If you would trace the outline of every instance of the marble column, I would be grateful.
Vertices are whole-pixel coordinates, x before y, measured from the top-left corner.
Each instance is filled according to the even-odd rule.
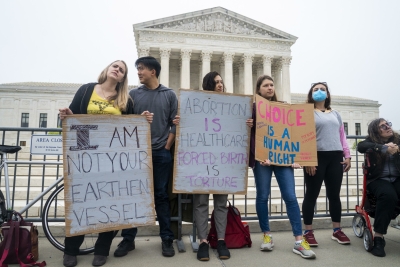
[[[290,103],[291,103],[291,99],[290,82],[290,72],[289,70],[292,57],[282,57],[281,61],[282,67],[282,83],[281,87],[282,95],[282,100],[287,102]]]
[[[271,76],[272,74],[271,68],[271,64],[273,59],[273,56],[269,55],[264,55],[262,56],[263,68],[263,74]]]
[[[198,68],[199,72],[198,70],[199,80],[199,90],[203,90],[202,85],[203,80],[202,71],[202,62],[200,58],[198,61]]]
[[[257,78],[264,74],[263,61],[257,61],[257,63],[255,65],[257,73]],[[270,73],[269,75],[271,75]]]
[[[150,48],[146,46],[140,46],[138,49],[138,55],[139,59],[140,57],[144,57],[149,56]]]
[[[253,95],[253,76],[252,65],[254,54],[247,53],[243,55],[244,71],[244,88],[243,93],[247,95]]]
[[[213,52],[211,51],[202,51],[200,55],[201,56],[202,64],[202,73],[201,77],[204,77],[206,74],[210,72],[210,67],[212,55]]]
[[[191,54],[192,50],[188,49],[181,49],[181,77],[180,88],[185,89],[190,89],[190,62]]]
[[[224,82],[225,85],[225,68],[224,61],[222,58],[219,62],[219,68],[220,66],[219,72]]]
[[[263,75],[264,75],[263,64],[263,62],[262,61],[258,61],[255,66],[256,68],[256,76],[254,80],[253,85],[254,88],[253,89],[255,93],[255,90],[258,78],[259,77]]]
[[[160,48],[161,68],[160,79],[160,83],[167,87],[169,87],[169,71],[170,73],[169,67],[170,51],[172,50],[169,48]]]
[[[281,63],[282,62],[278,61],[272,67],[272,73],[274,73],[274,85],[276,93],[277,98],[279,101],[283,101],[282,85],[281,65]]]
[[[235,53],[231,52],[226,52],[223,54],[224,66],[224,75],[223,79],[225,83],[225,87],[227,92],[232,93],[234,92],[234,84],[233,61]]]
[[[238,67],[238,86],[237,90],[238,89],[236,93],[240,94],[244,94],[244,78],[245,80],[244,71],[244,64],[243,60],[240,60],[237,65]]]
[[[239,93],[239,65],[236,61],[233,65],[233,81],[234,79],[233,88],[233,93]]]

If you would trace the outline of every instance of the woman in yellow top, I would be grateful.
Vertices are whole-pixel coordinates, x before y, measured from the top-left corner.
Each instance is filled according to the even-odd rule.
[[[64,119],[67,115],[78,114],[111,114],[115,115],[128,114],[133,114],[133,102],[128,93],[128,81],[127,77],[128,69],[125,62],[121,60],[117,60],[108,65],[100,74],[98,78],[98,83],[89,83],[81,86],[75,95],[69,108],[63,108],[59,110],[61,119]],[[94,266],[103,266],[106,262],[114,235],[114,231],[107,232],[100,233],[95,244],[94,258],[92,264]],[[65,237],[65,247],[63,264],[67,267],[72,267],[77,265],[77,256],[79,252],[79,248],[84,240],[84,235],[69,237]],[[153,118],[153,114],[145,110],[141,115],[145,115],[150,124]]]

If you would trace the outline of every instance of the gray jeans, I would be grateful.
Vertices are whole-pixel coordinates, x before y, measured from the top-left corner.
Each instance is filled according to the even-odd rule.
[[[198,237],[200,239],[207,239],[207,234],[209,211],[209,194],[194,194],[194,219],[197,227]],[[226,206],[228,195],[226,194],[213,194],[214,206],[214,215],[215,223],[218,239],[224,239],[227,221],[227,212],[228,210]]]

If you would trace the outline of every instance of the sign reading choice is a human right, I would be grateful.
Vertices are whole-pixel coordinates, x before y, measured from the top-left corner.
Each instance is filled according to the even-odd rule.
[[[246,124],[246,120],[252,117],[252,96],[238,95],[233,94],[181,89],[179,96],[179,107],[180,123],[178,128],[177,126],[174,171],[173,193],[182,193],[207,194],[209,193],[220,194],[234,193],[239,194],[246,194],[247,188],[249,141],[250,128]]]
[[[274,165],[288,166],[294,163],[298,163],[302,166],[317,166],[317,156],[316,133],[313,104],[289,104],[271,101],[257,95],[255,99],[256,113],[256,143],[255,156],[256,160],[263,161],[267,159]]]

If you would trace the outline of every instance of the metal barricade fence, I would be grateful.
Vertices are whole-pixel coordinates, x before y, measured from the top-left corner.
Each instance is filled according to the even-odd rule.
[[[45,182],[53,181],[63,175],[61,166],[47,166],[44,164],[38,169],[30,164],[17,166],[12,164],[9,167],[9,174],[11,185],[17,185],[12,187],[11,198],[13,207],[20,203],[26,205],[31,198],[35,197],[35,191],[41,190],[40,193],[47,187]],[[363,154],[356,152],[356,143],[366,138],[364,136],[347,136],[348,142],[351,149],[352,165],[350,172],[344,174],[342,186],[346,192],[341,192],[342,200],[342,216],[352,216],[355,214],[354,207],[358,204],[361,197],[363,171],[362,173]],[[5,145],[18,145],[22,147],[21,151],[11,156],[15,160],[39,160],[44,161],[49,160],[62,162],[62,156],[56,155],[46,155],[42,156],[30,154],[30,145],[31,135],[36,134],[61,134],[62,128],[35,128],[13,127],[0,127],[0,144]],[[255,196],[249,198],[248,195],[241,196],[229,195],[233,205],[239,206],[243,220],[258,220],[254,210],[255,202]],[[288,219],[283,203],[283,199],[280,196],[280,204],[272,204],[272,192],[270,195],[269,207],[270,219]],[[29,221],[41,221],[41,214],[46,197],[40,201],[40,205],[36,205],[33,209],[28,210],[24,215]],[[315,208],[315,217],[325,217],[329,216],[328,209],[328,199],[324,196],[319,198],[325,206],[325,209]],[[52,221],[64,221],[64,214],[55,214]],[[302,186],[304,195],[305,187],[304,182],[301,184],[296,184],[297,187]],[[251,171],[249,168],[249,179],[254,179]],[[301,205],[302,198],[298,194],[299,204]],[[302,179],[302,173],[295,176]],[[254,194],[254,183],[251,186]],[[272,205],[280,208],[272,209]],[[3,187],[2,182],[0,179],[0,187]],[[20,190],[16,191],[17,186]]]

